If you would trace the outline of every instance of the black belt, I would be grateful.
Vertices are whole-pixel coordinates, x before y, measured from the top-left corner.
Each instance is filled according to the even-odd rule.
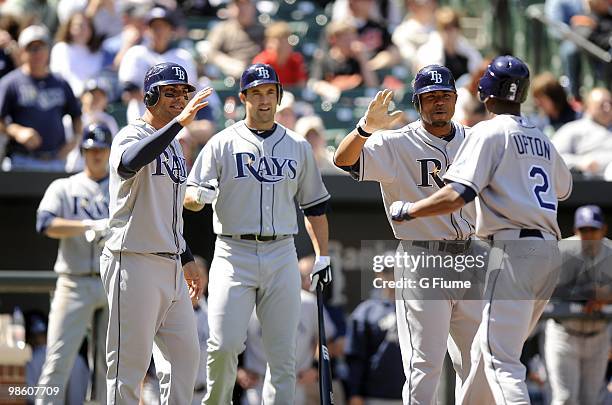
[[[207,386],[204,384],[202,385],[196,385],[194,389],[194,393],[198,394],[201,393],[205,393],[206,391]]]
[[[156,252],[152,254],[173,260],[177,260],[178,256],[178,255],[174,253],[164,252]]]
[[[466,252],[469,248],[471,244],[471,240],[460,240],[456,241],[413,241],[412,244],[414,246],[421,247],[433,251],[437,251],[444,252],[452,254],[458,254]]]
[[[81,273],[77,274],[69,273],[58,273],[59,276],[66,276],[85,277],[100,277],[101,274],[98,272],[91,272],[89,273]]]
[[[537,229],[521,229],[519,234],[519,238],[533,237],[537,237],[539,238],[544,239],[544,237],[541,231]]]
[[[252,240],[262,242],[273,241],[285,238],[291,235],[261,235],[253,234],[231,235],[227,235],[221,234],[220,236],[236,239],[243,240]]]

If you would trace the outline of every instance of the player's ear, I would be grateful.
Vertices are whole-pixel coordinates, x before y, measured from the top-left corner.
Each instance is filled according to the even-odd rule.
[[[245,104],[246,102],[246,97],[245,92],[240,92],[239,94],[239,98],[242,104]]]

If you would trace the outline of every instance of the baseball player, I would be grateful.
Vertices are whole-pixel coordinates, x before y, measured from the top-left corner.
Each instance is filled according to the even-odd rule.
[[[529,70],[525,63],[513,56],[499,56],[493,60],[479,81],[479,98],[494,117],[475,126],[458,151],[453,164],[443,177],[449,184],[429,197],[414,203],[401,199],[392,203],[389,212],[393,221],[400,224],[416,218],[452,214],[477,197],[477,226],[476,233],[479,238],[492,241],[488,285],[485,297],[482,323],[474,340],[470,375],[462,390],[462,403],[471,404],[479,397],[473,392],[480,384],[474,380],[479,374],[478,367],[483,360],[487,380],[498,404],[529,404],[529,398],[524,378],[526,371],[520,360],[522,346],[539,318],[556,282],[559,251],[556,241],[561,237],[556,217],[558,201],[569,197],[572,187],[571,175],[560,156],[544,134],[520,116],[520,104],[526,100],[529,84]]]
[[[189,83],[186,70],[180,64],[162,63],[152,67],[145,76],[144,81],[146,111],[142,117],[123,128],[113,140],[110,158],[110,236],[102,253],[100,267],[110,313],[107,337],[107,395],[109,404],[137,404],[141,382],[149,365],[152,351],[160,381],[162,403],[187,404],[191,402],[198,367],[199,351],[195,319],[190,297],[199,297],[202,282],[190,251],[183,237],[182,204],[187,173],[181,148],[175,137],[183,127],[190,124],[198,111],[206,106],[211,89],[201,90],[189,101],[189,93],[196,89]]]
[[[100,239],[104,237],[108,222],[108,161],[112,139],[111,131],[103,124],[89,124],[84,131],[81,146],[85,167],[83,171],[69,177],[53,181],[46,191],[37,211],[37,231],[60,241],[58,254],[54,269],[59,275],[50,311],[47,340],[48,344],[46,357],[38,385],[59,387],[59,395],[39,398],[37,404],[64,404],[67,381],[88,328],[93,326],[96,338],[91,344],[96,347],[94,386],[93,393],[100,402],[105,403],[105,382],[106,368],[104,347],[108,314],[103,286],[99,276],[99,258],[101,251]]]
[[[554,317],[546,321],[545,338],[545,357],[552,394],[551,404],[560,405],[597,404],[605,378],[610,344],[609,320],[596,317],[601,311],[603,305],[610,302],[612,295],[610,291],[610,281],[612,273],[612,243],[606,236],[607,228],[601,208],[595,205],[587,205],[576,209],[574,225],[575,235],[562,241],[559,246],[563,261],[562,273],[552,300],[556,299],[583,306],[583,315],[594,315],[589,319]]]
[[[293,236],[298,230],[294,197],[304,213],[306,226],[317,257],[313,269],[313,284],[331,282],[330,260],[328,254],[328,226],[325,211],[330,197],[323,183],[310,146],[303,138],[274,121],[275,110],[282,97],[282,87],[273,68],[264,64],[253,64],[241,76],[239,97],[246,107],[246,118],[220,132],[207,143],[199,155],[189,176],[185,207],[197,211],[207,203],[212,203],[214,232],[218,235],[210,273],[208,358],[207,363],[207,394],[203,403],[213,405],[230,403],[237,370],[238,354],[243,351],[249,319],[254,307],[262,326],[263,342],[269,366],[264,383],[263,396],[265,404],[293,404],[296,381],[296,340],[300,309],[300,277]],[[213,183],[219,186],[210,190]]]
[[[335,153],[335,164],[348,171],[359,181],[379,181],[384,204],[387,211],[394,201],[426,198],[444,186],[441,178],[455,160],[455,156],[466,136],[466,128],[452,121],[456,99],[455,81],[449,69],[439,65],[430,65],[421,69],[415,77],[413,101],[421,119],[397,130],[378,131],[392,126],[402,113],[398,111],[387,113],[392,94],[389,90],[380,91],[371,102],[365,115],[354,130],[343,139]],[[481,305],[475,300],[460,300],[444,295],[433,301],[403,296],[396,301],[399,339],[406,381],[403,390],[404,403],[434,404],[447,345],[459,380],[458,385],[468,377],[470,362],[470,347],[480,321]],[[465,209],[454,213],[410,223],[402,223],[389,220],[396,238],[406,241],[405,245],[416,254],[422,251],[438,254],[455,254],[469,252],[474,229],[471,217]],[[485,384],[482,395],[483,401],[488,398]]]

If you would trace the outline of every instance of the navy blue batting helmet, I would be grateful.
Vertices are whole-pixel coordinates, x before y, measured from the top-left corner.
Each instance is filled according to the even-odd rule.
[[[418,95],[425,93],[436,91],[449,91],[456,92],[455,81],[452,72],[447,67],[435,64],[426,66],[418,71],[413,82],[413,89],[414,91],[412,101],[417,105],[419,101]]]
[[[488,98],[494,98],[517,103],[522,103],[526,100],[530,82],[529,75],[529,70],[526,64],[518,58],[508,55],[496,57],[488,66],[485,72],[479,81],[478,88],[479,99],[482,103]]]
[[[267,64],[256,63],[250,66],[242,73],[240,84],[240,92],[243,93],[250,88],[265,84],[276,84],[278,89],[278,104],[282,98],[283,89],[277,74],[273,67]]]
[[[187,86],[190,93],[197,89],[189,83],[186,70],[181,66],[175,63],[169,62],[165,62],[152,66],[147,72],[144,79],[144,101],[146,106],[153,106],[159,101],[159,87],[166,85],[176,85],[181,84]]]
[[[101,123],[92,123],[85,128],[83,134],[81,145],[81,149],[107,148],[111,148],[113,138],[112,134],[110,130],[105,124]]]

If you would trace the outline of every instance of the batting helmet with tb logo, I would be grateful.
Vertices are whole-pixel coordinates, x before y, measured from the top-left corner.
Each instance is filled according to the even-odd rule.
[[[276,72],[270,65],[258,63],[259,64],[254,64],[248,67],[242,74],[240,82],[240,92],[243,93],[248,89],[264,84],[276,84],[278,91],[278,101],[279,105],[283,94],[283,89]]]
[[[456,92],[455,81],[451,72],[447,67],[439,65],[428,65],[418,71],[413,82],[413,89],[414,91],[412,99],[418,112],[420,110],[419,95],[425,93],[436,91],[447,91]]]
[[[158,102],[160,94],[159,89],[160,86],[182,84],[187,86],[190,93],[196,90],[196,88],[188,82],[188,78],[186,70],[181,66],[175,63],[166,62],[155,65],[148,70],[144,79],[144,102],[147,107],[153,106]]]

